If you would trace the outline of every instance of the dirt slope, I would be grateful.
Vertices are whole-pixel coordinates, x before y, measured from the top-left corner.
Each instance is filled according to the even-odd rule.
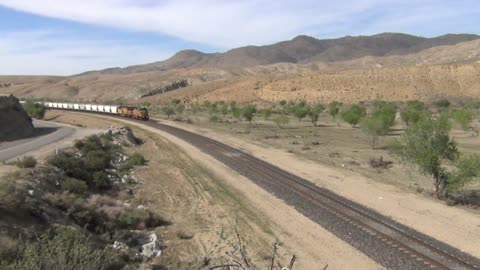
[[[34,133],[34,129],[31,118],[27,114],[16,98],[12,96],[0,96],[0,143],[6,141],[30,136]]]
[[[429,100],[441,97],[468,98],[477,98],[480,93],[480,65],[451,65],[375,68],[369,69],[349,70],[337,72],[290,76],[284,79],[273,79],[267,76],[259,76],[236,81],[211,83],[202,87],[181,90],[172,92],[153,98],[153,102],[163,102],[173,98],[202,102],[206,100],[235,100],[239,102],[272,102],[284,99],[289,100],[301,99],[311,101],[329,102],[335,100],[340,100],[347,103],[356,102],[364,100],[381,99],[394,101],[412,99]]]

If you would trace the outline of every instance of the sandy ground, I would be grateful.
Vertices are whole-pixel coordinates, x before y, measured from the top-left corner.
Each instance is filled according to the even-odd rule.
[[[346,243],[340,240],[317,224],[300,214],[294,209],[260,188],[214,159],[187,143],[173,136],[149,127],[140,126],[135,123],[124,121],[131,126],[138,126],[148,132],[162,136],[146,135],[150,138],[143,147],[147,149],[145,153],[151,165],[157,166],[158,170],[139,170],[138,175],[146,186],[140,191],[147,205],[159,205],[163,213],[170,212],[175,221],[175,225],[161,235],[168,238],[168,234],[185,228],[196,233],[193,239],[195,244],[186,249],[179,247],[180,252],[195,252],[197,248],[204,252],[210,250],[225,251],[224,242],[230,241],[223,238],[224,231],[231,230],[231,223],[224,221],[236,217],[242,216],[249,230],[243,229],[255,235],[247,235],[253,253],[257,256],[264,257],[269,255],[269,245],[277,238],[282,244],[280,251],[281,256],[288,259],[293,253],[299,257],[295,269],[319,269],[328,264],[330,269],[383,269],[379,265]],[[162,161],[162,149],[165,139],[180,148],[179,155],[164,157]],[[220,188],[209,185],[203,178],[208,177],[221,180],[216,185],[225,185],[220,201],[208,199],[211,196],[216,197]],[[165,168],[170,162],[182,162],[183,167],[191,170],[199,165],[203,170],[188,171]],[[266,242],[267,249],[256,249],[253,242]],[[163,171],[168,173],[164,176],[160,176],[153,171]],[[175,241],[169,245],[186,245]],[[64,116],[56,121],[69,121]],[[95,128],[99,121],[90,121]],[[81,116],[91,119],[98,116]],[[185,205],[189,199],[194,204]],[[212,192],[212,188],[216,188],[218,192]],[[204,225],[204,227],[191,228],[195,226]],[[164,177],[170,177],[166,183]],[[160,198],[169,198],[162,202]],[[193,191],[200,188],[200,193]],[[208,215],[207,221],[204,215]]]
[[[480,243],[473,239],[480,239],[480,215],[462,208],[446,206],[443,202],[426,197],[389,184],[380,183],[367,178],[356,172],[334,168],[304,159],[300,159],[296,156],[283,150],[262,147],[225,134],[221,134],[211,130],[171,121],[161,121],[174,126],[181,127],[229,144],[278,166],[292,173],[308,179],[318,185],[329,189],[339,194],[373,209],[421,232],[449,244],[475,256],[480,258]]]

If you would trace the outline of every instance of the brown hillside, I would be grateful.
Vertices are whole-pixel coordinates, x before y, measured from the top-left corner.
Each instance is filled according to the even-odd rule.
[[[307,36],[299,36],[291,40],[265,46],[250,46],[233,49],[223,53],[215,53],[209,54],[191,50],[181,51],[168,60],[142,65],[104,70],[92,73],[111,74],[154,71],[162,71],[179,68],[199,68],[203,67],[224,68],[234,68],[249,67],[279,63],[301,63],[346,61],[368,56],[404,55],[419,52],[426,49],[438,46],[453,45],[463,42],[479,39],[480,36],[464,34],[455,35],[451,34],[433,38],[426,38],[396,33],[385,33],[371,36],[346,37],[335,39],[320,40]]]
[[[164,102],[173,98],[201,102],[205,100],[235,100],[239,102],[249,102],[268,103],[283,100],[293,100],[300,99],[310,101],[328,102],[338,100],[348,103],[374,99],[395,100],[403,100],[412,99],[429,100],[441,97],[470,98],[478,98],[480,91],[480,65],[442,65],[437,66],[397,67],[365,69],[291,76],[284,79],[273,80],[268,76],[259,76],[240,79],[233,81],[219,81],[187,89],[177,90],[148,100],[155,102]]]
[[[337,99],[347,102],[376,98],[394,99],[399,100],[415,98],[427,99],[442,96],[477,97],[479,75],[477,71],[480,60],[480,39],[448,46],[439,46],[411,54],[376,57],[368,56],[349,61],[319,62],[304,64],[283,63],[241,68],[181,68],[164,71],[107,74],[91,73],[79,76],[62,77],[44,76],[0,76],[0,94],[12,94],[22,97],[46,98],[52,100],[66,100],[75,101],[141,103],[145,101],[163,101],[173,97],[197,100],[234,99],[241,101],[272,101],[282,99],[295,99],[299,98],[327,100]],[[194,86],[148,98],[138,99],[143,93],[181,79],[186,79]],[[203,58],[202,54],[192,51],[183,53],[190,55],[188,59],[193,55]]]

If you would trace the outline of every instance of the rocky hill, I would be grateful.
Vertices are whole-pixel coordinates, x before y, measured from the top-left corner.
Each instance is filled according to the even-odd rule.
[[[182,68],[182,66],[210,65],[212,55],[193,51],[184,51],[163,63],[168,66],[177,68],[161,71],[156,69],[155,64],[98,72],[91,72],[83,75],[63,77],[0,76],[0,94],[13,94],[19,97],[34,97],[52,100],[65,100],[85,102],[137,103],[162,101],[174,97],[193,99],[229,99],[270,101],[280,99],[312,98],[341,100],[345,102],[362,100],[379,97],[399,100],[416,98],[429,99],[442,95],[478,98],[480,75],[477,70],[480,63],[480,39],[442,46],[430,47],[442,43],[455,43],[462,39],[471,39],[477,37],[472,35],[446,35],[439,38],[428,39],[398,34],[384,34],[371,37],[347,37],[342,39],[346,45],[348,39],[356,39],[349,45],[361,48],[376,47],[370,42],[366,46],[361,41],[383,38],[387,40],[396,39],[389,49],[370,49],[383,56],[366,56],[344,61],[328,61],[328,57],[341,48],[326,50],[312,58],[306,56],[314,54],[300,48],[314,48],[307,43],[318,43],[315,39],[303,36],[297,38],[295,42],[282,42],[278,47],[289,48],[281,51],[297,51],[288,56],[294,63],[279,63],[246,67],[198,67]],[[178,80],[188,80],[189,86],[185,88],[147,98],[140,98],[147,93]],[[252,58],[239,56],[245,65],[253,62]],[[317,59],[325,60],[307,63],[305,59]],[[352,49],[356,57],[363,54]],[[214,57],[226,57],[225,54],[215,54]],[[237,50],[235,54],[240,54],[241,50]],[[215,94],[207,94],[215,90]]]
[[[250,46],[233,49],[223,53],[204,53],[193,50],[185,50],[179,52],[169,59],[144,65],[132,66],[125,68],[116,68],[95,72],[103,74],[128,73],[155,71],[162,71],[179,68],[199,68],[203,67],[224,68],[236,68],[249,67],[279,63],[294,63],[331,62],[346,61],[368,56],[378,56],[403,55],[415,53],[437,46],[453,45],[463,42],[479,39],[480,36],[465,34],[450,34],[432,38],[428,38],[396,33],[384,33],[372,36],[342,37],[344,38],[319,40],[312,37],[301,35],[291,40],[265,46]]]
[[[18,99],[12,96],[0,96],[0,142],[13,140],[15,139],[27,137],[33,135],[34,129],[31,118],[27,114],[21,105]]]

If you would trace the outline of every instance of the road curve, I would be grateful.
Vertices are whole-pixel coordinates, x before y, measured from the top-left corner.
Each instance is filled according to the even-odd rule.
[[[0,161],[8,160],[28,153],[50,144],[54,143],[63,139],[75,133],[75,129],[74,128],[61,125],[50,122],[42,121],[38,120],[34,120],[34,125],[37,130],[37,136],[32,137],[10,142],[5,142],[0,145]]]

